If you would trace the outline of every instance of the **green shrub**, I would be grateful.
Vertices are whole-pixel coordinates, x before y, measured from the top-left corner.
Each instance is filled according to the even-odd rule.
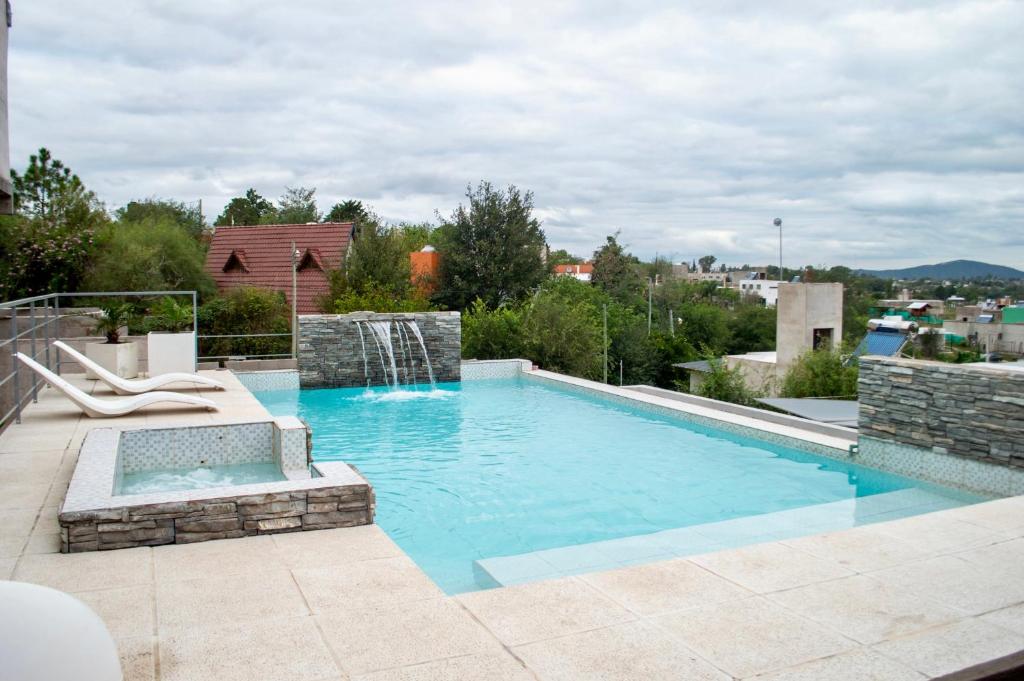
[[[282,292],[252,287],[240,287],[229,290],[222,296],[215,298],[200,306],[198,315],[201,335],[240,335],[242,338],[224,338],[200,339],[200,356],[281,355],[291,353],[291,336],[273,337],[243,337],[252,334],[279,333],[289,334],[291,309]]]
[[[462,313],[462,357],[469,359],[498,359],[519,358],[525,356],[521,309],[512,307],[502,306],[494,310],[488,310],[485,303],[479,298]]]
[[[404,296],[396,295],[393,290],[372,282],[368,282],[359,289],[348,289],[341,292],[330,307],[331,311],[336,314],[344,314],[357,311],[371,311],[384,313],[393,312],[422,312],[434,309],[427,298],[410,289]]]
[[[855,398],[857,394],[857,386],[858,370],[855,364],[845,365],[839,352],[828,350],[809,351],[799,357],[786,374],[781,391],[781,396],[794,398],[829,397]]]
[[[696,391],[699,396],[749,406],[755,406],[758,394],[747,386],[742,372],[738,367],[730,369],[722,359],[717,358],[709,360],[710,370],[706,375]]]

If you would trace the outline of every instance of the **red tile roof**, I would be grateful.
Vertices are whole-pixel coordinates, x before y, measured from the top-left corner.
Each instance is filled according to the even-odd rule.
[[[283,291],[290,304],[292,287],[290,247],[293,240],[299,252],[299,270],[297,275],[298,307],[299,314],[311,314],[319,312],[316,302],[319,297],[330,290],[326,270],[339,267],[350,244],[353,227],[353,223],[319,223],[311,224],[244,226],[222,226],[216,228],[206,258],[206,270],[214,279],[221,290],[242,285],[262,287]]]

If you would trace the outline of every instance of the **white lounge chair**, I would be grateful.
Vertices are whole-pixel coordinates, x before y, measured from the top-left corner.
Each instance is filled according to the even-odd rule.
[[[211,400],[197,396],[171,392],[154,392],[128,397],[101,399],[92,397],[21,352],[16,354],[20,361],[38,374],[50,386],[62,393],[90,417],[110,417],[124,415],[144,407],[157,403],[170,402],[205,408],[209,410],[218,410],[217,404]]]
[[[195,374],[183,373],[171,373],[163,374],[144,379],[124,379],[106,369],[62,341],[54,341],[53,345],[69,355],[84,367],[88,368],[95,373],[99,380],[107,385],[120,395],[130,395],[150,392],[174,383],[189,382],[206,387],[223,390],[225,386],[217,380]]]

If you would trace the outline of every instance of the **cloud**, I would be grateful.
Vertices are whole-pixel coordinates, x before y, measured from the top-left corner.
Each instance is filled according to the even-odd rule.
[[[785,262],[878,267],[968,257],[1022,266],[1024,211],[1024,57],[1015,30],[1024,20],[1024,5],[1011,1],[797,2],[671,2],[357,3],[129,2],[42,1],[15,3],[9,63],[12,158],[16,168],[39,146],[48,146],[112,207],[145,195],[202,201],[211,220],[228,200],[251,186],[274,199],[289,185],[317,186],[321,205],[359,197],[388,219],[419,221],[452,211],[468,184],[483,179],[531,190],[551,245],[586,255],[617,229],[636,254],[688,260],[710,252],[729,263],[769,263],[777,259],[776,215],[785,219]]]

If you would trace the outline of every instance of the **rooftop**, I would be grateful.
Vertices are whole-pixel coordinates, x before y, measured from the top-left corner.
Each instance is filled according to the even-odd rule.
[[[832,533],[763,543],[742,548],[448,597],[376,526],[80,554],[57,554],[56,516],[85,433],[113,421],[81,417],[63,398],[46,388],[17,425],[0,434],[1,577],[48,585],[74,594],[101,615],[118,643],[127,679],[288,679],[296,681],[435,678],[487,680],[615,678],[674,679],[862,679],[875,672],[894,678],[933,678],[975,666],[990,670],[1021,661],[1024,639],[1024,498],[1011,498]],[[213,397],[225,408],[218,414],[155,407],[116,421],[119,425],[223,422],[267,414],[230,373],[215,372],[230,389]],[[72,375],[72,382],[92,389],[93,383]]]

